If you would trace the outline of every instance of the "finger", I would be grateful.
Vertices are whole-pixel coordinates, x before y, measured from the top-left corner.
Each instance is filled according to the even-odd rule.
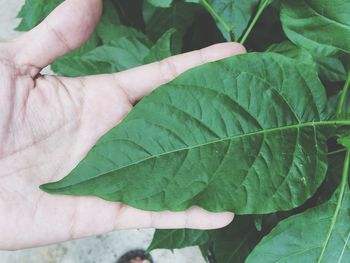
[[[206,63],[215,61],[246,52],[245,48],[241,44],[235,43],[221,43],[203,49],[182,54],[170,57],[161,61],[142,66],[114,74],[109,74],[85,77],[85,82],[94,87],[101,87],[96,83],[110,83],[112,89],[118,88],[123,90],[133,104],[159,86],[172,80],[184,72],[192,68]]]
[[[95,28],[98,22],[102,12],[102,0],[66,0],[60,5],[41,23],[36,27],[13,41],[11,45],[16,50],[15,61],[20,65],[29,65],[40,69],[46,66],[59,57],[81,46],[89,37]]]
[[[33,218],[24,217],[18,222],[8,222],[6,230],[2,234],[6,243],[0,243],[1,249],[9,249],[34,247],[97,235],[117,230],[141,228],[158,228],[163,229],[182,228],[205,229],[213,229],[223,227],[230,223],[233,218],[233,213],[212,213],[197,207],[193,207],[183,212],[149,212],[140,210],[114,202],[108,202],[98,198],[92,197],[77,197],[61,196],[61,197],[44,194],[35,208],[35,214]],[[21,239],[15,238],[21,235]]]
[[[203,229],[214,229],[223,227],[230,223],[233,218],[233,214],[228,212],[220,213],[212,213],[198,207],[194,207],[182,212],[172,212],[168,211],[160,212],[150,212],[137,209],[117,203],[108,202],[94,198],[88,199],[82,198],[78,207],[75,212],[74,224],[69,224],[69,238],[78,238],[96,235],[116,230],[143,228],[174,229],[182,228]]]

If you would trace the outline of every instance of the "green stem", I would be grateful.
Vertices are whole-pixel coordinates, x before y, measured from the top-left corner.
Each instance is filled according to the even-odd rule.
[[[343,171],[341,180],[339,196],[338,198],[336,207],[335,212],[332,218],[331,224],[325,241],[319,258],[318,259],[317,263],[321,262],[327,246],[329,242],[330,238],[335,226],[337,218],[339,214],[340,208],[343,200],[345,189],[347,182],[349,170],[350,156],[350,149],[347,149],[345,158],[344,163]]]
[[[257,12],[254,17],[252,21],[247,29],[244,34],[240,41],[241,44],[243,45],[248,37],[253,28],[261,15],[265,9],[270,3],[270,0],[262,0],[262,2],[260,2]]]
[[[334,214],[332,218],[330,227],[328,231],[326,239],[323,245],[322,250],[318,259],[317,263],[320,263],[323,259],[324,254],[328,245],[331,235],[334,229],[344,196],[345,189],[347,185],[348,181],[349,168],[350,158],[350,148],[346,147],[346,154],[345,158],[340,186],[340,190],[339,195],[337,202],[336,208]],[[341,114],[343,109],[346,97],[350,84],[350,72],[349,72],[344,86],[342,90],[341,96],[337,107],[336,114],[338,116]],[[330,153],[328,154],[335,154],[345,150],[341,149]]]
[[[341,93],[341,96],[338,105],[336,113],[337,116],[339,116],[343,109],[347,93],[350,86],[350,72],[349,72],[345,83]]]
[[[204,6],[208,11],[208,12],[212,14],[212,15],[224,28],[230,35],[232,39],[232,29],[224,20],[212,7],[207,1],[208,0],[201,0],[201,1]]]
[[[324,254],[329,242],[332,233],[334,229],[344,196],[345,189],[347,185],[348,181],[349,168],[350,158],[350,148],[346,147],[346,154],[345,158],[340,186],[340,190],[335,211],[333,216],[332,219],[330,227],[328,231],[326,239],[323,245],[323,247],[319,257],[317,263],[320,263],[323,259]],[[341,114],[343,109],[346,97],[350,84],[350,72],[349,72],[344,86],[342,90],[341,96],[337,107],[336,114],[338,116]],[[341,152],[341,151],[345,149],[341,149],[330,153],[328,154],[333,154]]]
[[[333,155],[344,152],[347,150],[344,148],[342,149],[341,149],[329,152],[328,153],[327,155],[330,156],[328,155]]]

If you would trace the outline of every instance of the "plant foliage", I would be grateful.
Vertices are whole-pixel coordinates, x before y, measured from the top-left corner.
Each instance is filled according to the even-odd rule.
[[[120,71],[214,43],[235,40],[245,44],[249,53],[195,68],[156,90],[137,104],[124,121],[100,139],[84,160],[66,177],[60,181],[43,185],[42,189],[50,193],[76,195],[94,195],[110,201],[119,201],[138,208],[155,211],[166,210],[180,211],[195,205],[214,211],[233,211],[237,216],[230,225],[220,230],[157,230],[148,251],[159,248],[175,249],[191,246],[199,246],[205,259],[210,263],[254,262],[350,262],[350,247],[349,188],[348,181],[350,156],[348,131],[350,123],[348,90],[350,85],[350,2],[346,0],[189,0],[167,1],[147,0],[142,1],[104,0],[105,11],[96,31],[84,46],[54,62],[51,67],[58,75],[75,76]],[[21,31],[28,30],[42,21],[61,1],[46,1],[26,0],[19,16],[22,20],[17,29]]]

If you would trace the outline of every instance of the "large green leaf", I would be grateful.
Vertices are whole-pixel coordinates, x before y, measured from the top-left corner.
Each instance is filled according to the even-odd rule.
[[[261,262],[261,257],[267,262],[297,262],[315,262],[319,263],[334,262],[350,262],[350,250],[349,246],[350,234],[349,214],[350,208],[350,192],[347,180],[347,172],[342,184],[329,201],[317,207],[313,208],[295,216],[293,216],[283,221],[264,238],[253,251],[248,258],[247,263]]]
[[[287,0],[281,1],[282,5],[281,10],[281,19],[284,30],[290,40],[298,45],[303,47],[320,56],[325,56],[334,54],[340,51],[343,52],[350,53],[350,1],[346,0],[297,0]]]
[[[139,103],[123,122],[103,137],[80,164],[65,178],[58,182],[41,186],[46,192],[77,195],[95,195],[107,200],[118,201],[140,208],[150,210],[183,210],[193,205],[197,205],[212,211],[230,210],[239,214],[266,213],[281,210],[288,210],[302,204],[312,195],[323,180],[327,169],[326,152],[326,136],[336,125],[350,125],[350,120],[332,120],[328,111],[326,94],[313,68],[294,60],[272,53],[250,53],[214,63],[210,63],[189,71],[170,83],[158,89]]]
[[[169,249],[178,249],[186,247],[193,246],[201,245],[207,243],[209,239],[209,235],[208,231],[191,229],[175,229],[173,230],[156,230],[151,243],[147,250],[150,251],[156,249],[164,248]]]

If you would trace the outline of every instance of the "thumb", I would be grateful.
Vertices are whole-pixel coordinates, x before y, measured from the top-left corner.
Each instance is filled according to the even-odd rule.
[[[15,62],[19,65],[31,66],[37,68],[38,72],[44,67],[48,65],[57,58],[79,47],[88,39],[95,28],[98,22],[102,12],[102,0],[66,0],[60,5],[41,23],[30,31],[22,35],[11,43],[11,47],[14,48]]]

